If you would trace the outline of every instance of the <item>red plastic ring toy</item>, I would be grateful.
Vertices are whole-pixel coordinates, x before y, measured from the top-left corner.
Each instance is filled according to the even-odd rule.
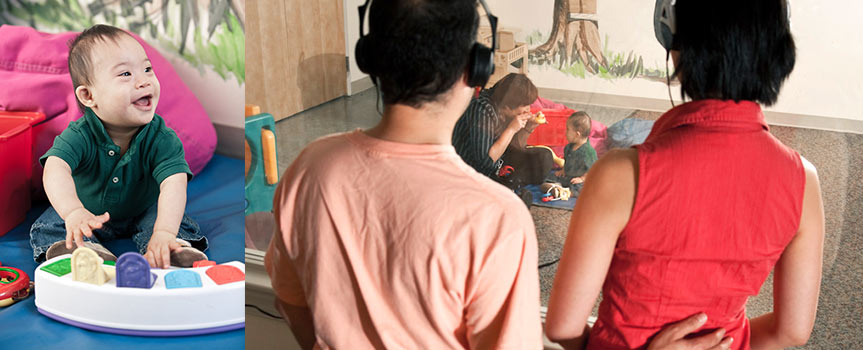
[[[29,276],[20,269],[0,266],[0,307],[7,306],[16,301],[25,298],[29,295],[30,283]],[[6,281],[2,281],[2,279],[6,279]]]

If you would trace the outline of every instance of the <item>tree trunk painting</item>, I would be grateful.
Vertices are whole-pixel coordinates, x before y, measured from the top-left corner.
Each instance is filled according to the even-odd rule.
[[[554,63],[556,58],[560,68],[570,65],[577,56],[581,61],[587,70],[596,74],[595,65],[600,65],[608,69],[608,63],[602,52],[597,20],[587,18],[583,15],[596,15],[596,0],[554,0],[552,23],[552,30],[546,42],[530,51],[529,56],[540,64],[547,63]]]

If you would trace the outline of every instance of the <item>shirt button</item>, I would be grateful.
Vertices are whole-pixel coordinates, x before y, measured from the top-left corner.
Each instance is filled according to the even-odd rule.
[[[109,156],[113,156],[115,155],[115,151],[111,150],[109,150],[108,153]]]
[[[112,180],[113,183],[118,183],[119,180],[118,177],[114,177]]]

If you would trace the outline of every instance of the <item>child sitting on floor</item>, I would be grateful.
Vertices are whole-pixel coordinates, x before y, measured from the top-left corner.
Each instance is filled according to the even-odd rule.
[[[84,113],[83,117],[73,122],[56,138],[52,147],[40,159],[44,167],[44,186],[51,205],[33,224],[30,232],[35,261],[39,262],[72,252],[77,247],[85,246],[92,249],[105,260],[115,261],[117,257],[99,243],[120,237],[131,237],[141,254],[145,255],[151,266],[166,268],[170,265],[190,267],[194,261],[207,259],[203,252],[208,246],[196,222],[184,215],[187,183],[192,174],[185,160],[182,142],[155,112],[159,100],[160,86],[144,48],[129,34],[112,26],[96,25],[84,31],[70,44],[69,69],[79,106]]]
[[[558,182],[570,187],[576,192],[581,186],[589,169],[597,161],[597,153],[588,140],[591,130],[591,119],[586,112],[580,111],[570,115],[566,123],[566,138],[569,143],[564,147],[564,161],[565,159],[564,168],[555,172]]]

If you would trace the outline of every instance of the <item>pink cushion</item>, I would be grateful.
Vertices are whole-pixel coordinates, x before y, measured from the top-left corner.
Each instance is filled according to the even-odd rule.
[[[54,138],[68,126],[69,122],[78,119],[82,114],[78,109],[67,64],[68,44],[79,33],[73,32],[54,34],[43,33],[28,27],[4,25],[0,27],[0,104],[0,110],[17,111],[37,111],[46,114],[46,121],[34,126],[33,165],[33,188],[41,192],[42,184],[42,169],[37,159],[52,146]],[[194,173],[198,173],[212,157],[217,142],[215,130],[205,110],[195,96],[182,81],[168,61],[157,51],[136,35],[131,34],[142,44],[150,59],[161,86],[160,100],[156,111],[177,134],[183,143],[186,159]]]
[[[538,97],[536,101],[531,105],[531,109],[554,109],[558,110],[567,109],[565,105],[551,101],[551,100],[540,97]]]
[[[607,127],[602,123],[594,119],[591,119],[591,132],[589,137],[589,141],[591,145],[597,152],[597,156],[601,157],[607,149],[606,143],[608,138]]]

